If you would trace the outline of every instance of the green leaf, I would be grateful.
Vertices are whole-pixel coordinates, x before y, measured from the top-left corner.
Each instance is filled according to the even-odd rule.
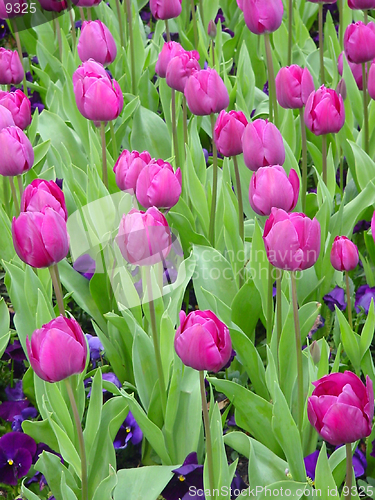
[[[133,352],[133,364],[135,381],[140,399],[145,410],[148,411],[152,392],[157,378],[157,372],[154,347],[151,338],[141,329],[134,333]]]
[[[64,500],[64,495],[62,491],[67,485],[71,491],[78,493],[79,491],[78,487],[70,471],[62,464],[60,459],[57,455],[44,451],[43,451],[34,467],[45,476],[49,486],[54,495],[57,500]]]
[[[98,486],[94,493],[93,500],[112,500],[112,493],[118,481],[115,469],[109,464],[109,474]]]
[[[10,334],[10,317],[9,313],[8,308],[3,298],[1,298],[0,301],[0,357],[2,356],[9,342]]]
[[[58,441],[61,454],[66,462],[72,465],[76,474],[81,478],[81,461],[79,456],[72,442],[61,427],[49,417],[49,421]]]
[[[48,445],[52,449],[59,452],[59,447],[58,442],[49,422],[48,419],[39,421],[32,421],[26,420],[22,422],[22,428],[25,433],[29,435],[38,443],[42,442]]]
[[[352,148],[354,155],[355,159],[357,179],[361,189],[365,188],[369,182],[375,179],[375,164],[372,159],[368,156],[362,148],[352,141],[348,141]]]
[[[100,426],[102,407],[103,398],[102,387],[102,378],[101,371],[102,370],[98,369],[92,381],[91,392],[87,414],[84,432],[83,432],[85,444],[86,451],[87,455],[89,455],[94,441],[97,435]]]
[[[240,289],[234,298],[231,306],[232,310],[232,321],[237,324],[253,343],[255,339],[255,329],[262,311],[261,297],[252,279],[249,279]],[[251,309],[251,314],[244,314],[244,311]]]
[[[149,151],[150,155],[155,158],[169,158],[171,154],[171,139],[165,122],[155,113],[141,106],[140,105],[134,115],[131,137],[131,146],[133,150],[143,151],[145,150]]]
[[[360,336],[359,345],[360,354],[361,360],[369,348],[372,342],[374,332],[375,328],[375,319],[374,304],[374,300],[371,298],[371,302],[367,318],[366,317],[366,322]]]
[[[356,370],[360,370],[361,358],[361,354],[359,344],[359,337],[351,328],[345,317],[341,311],[335,306],[337,316],[339,321],[341,336],[342,343],[345,350],[351,362]]]
[[[118,483],[114,492],[114,500],[123,500],[125,491],[127,498],[134,500],[155,500],[160,494],[173,476],[172,470],[179,466],[175,465],[173,466],[151,466],[132,469],[123,469],[118,472]]]
[[[330,500],[329,490],[336,490],[336,485],[330,468],[328,458],[327,456],[326,445],[324,441],[319,455],[316,467],[315,476],[315,486],[317,493],[320,492],[319,497],[325,500]]]

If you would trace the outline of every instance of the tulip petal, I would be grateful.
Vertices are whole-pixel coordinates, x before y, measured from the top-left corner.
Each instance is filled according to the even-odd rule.
[[[371,425],[364,416],[362,411],[356,407],[345,404],[336,403],[329,408],[323,419],[323,426],[320,431],[321,436],[330,443],[337,446],[342,444],[355,442],[356,440],[364,438],[371,434]]]

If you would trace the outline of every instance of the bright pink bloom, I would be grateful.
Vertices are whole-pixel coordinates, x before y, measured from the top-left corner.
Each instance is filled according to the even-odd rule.
[[[29,139],[19,127],[13,126],[0,129],[0,174],[4,176],[15,176],[20,175],[29,170],[33,166],[34,158],[34,151]]]
[[[13,117],[14,124],[23,130],[28,127],[31,123],[32,119],[31,110],[31,102],[21,90],[18,89],[14,92],[0,92],[0,105],[6,107],[11,113]]]
[[[22,82],[24,74],[24,71],[17,51],[8,50],[0,46],[0,84],[5,85],[18,84]]]
[[[282,136],[280,132],[274,124],[262,119],[258,119],[253,122],[250,122],[246,127],[242,137],[242,141],[244,157],[244,161],[246,165],[250,170],[255,171],[262,167],[272,165],[283,165],[285,158],[285,149]]]
[[[116,177],[116,183],[120,190],[125,191],[130,190],[135,193],[138,177],[143,168],[151,161],[151,156],[146,150],[141,153],[137,151],[124,150],[119,157],[113,169]]]
[[[53,181],[47,181],[43,179],[35,179],[32,183],[27,186],[23,194],[21,201],[21,212],[40,212],[44,214],[47,208],[51,208],[67,221],[68,217],[64,194],[58,185]]]
[[[13,217],[12,228],[13,241],[16,252],[20,259],[29,265],[36,268],[44,268],[59,262],[66,257],[69,249],[69,238],[64,218],[51,208],[46,208],[44,213],[30,211],[21,213],[18,218]]]
[[[331,444],[336,446],[357,441],[365,438],[371,434],[374,411],[374,396],[372,380],[366,375],[366,387],[358,376],[348,370],[343,373],[331,373],[312,383],[315,387],[312,396],[308,398],[307,408],[309,421],[323,438]]]
[[[344,38],[344,48],[348,61],[358,64],[370,61],[375,58],[375,23],[370,21],[367,25],[360,21],[350,24],[349,24],[345,31]]]
[[[38,0],[38,1],[43,9],[47,11],[54,12],[60,12],[63,10],[67,9],[67,1],[65,0]]]
[[[194,72],[188,79],[186,84],[184,93],[187,100],[188,107],[192,113],[199,116],[208,115],[219,112],[224,109],[229,105],[229,95],[226,87],[223,81],[215,69],[207,68],[207,69]]]
[[[375,0],[348,0],[348,7],[354,10],[371,10],[375,9]]]
[[[82,25],[80,38],[77,47],[78,54],[82,62],[92,59],[104,65],[110,64],[115,60],[117,53],[116,45],[113,37],[106,25],[99,20],[93,21],[84,21]]]
[[[237,0],[237,4],[241,11],[242,9],[243,11],[243,1],[245,0]]]
[[[354,78],[359,89],[359,90],[363,90],[362,71],[362,65],[360,64],[356,64],[349,61],[348,60],[348,64],[352,72]],[[340,76],[344,75],[343,74],[343,56],[346,54],[343,52],[339,55],[338,59],[338,63],[337,65]],[[367,73],[367,65],[366,67],[366,75]]]
[[[228,327],[222,322],[217,317],[212,311],[208,310],[202,311],[199,310],[189,313],[187,317],[184,311],[180,311],[180,325],[176,332],[174,343],[175,349],[177,354],[185,365],[199,371],[205,370],[210,371],[217,372],[227,364],[232,354],[232,346],[231,339]]]
[[[179,167],[174,173],[173,167],[167,162],[164,162],[161,158],[150,162],[142,169],[138,177],[136,188],[136,195],[137,199],[142,206],[146,208],[155,207],[169,209],[177,203],[181,194],[181,172]]]
[[[166,81],[169,87],[183,93],[185,89],[186,83],[188,79],[194,71],[200,71],[200,66],[198,61],[200,57],[199,53],[193,49],[193,51],[187,52],[187,51],[177,55],[171,59],[167,67],[166,77]]]
[[[11,112],[4,106],[0,104],[0,131],[4,128],[10,127],[15,125],[13,117]]]
[[[123,97],[121,89],[116,80],[110,78],[102,65],[91,59],[85,62],[74,72],[73,77],[74,92],[78,109],[84,117],[95,122],[107,122],[116,119],[123,109]]]
[[[242,8],[244,15],[245,22],[249,30],[253,33],[259,35],[276,31],[281,25],[283,14],[283,5],[282,0],[242,0]]]
[[[291,66],[281,68],[276,77],[276,96],[281,107],[288,109],[295,109],[302,108],[306,103],[309,96],[315,89],[313,79],[310,72],[307,68],[302,68],[296,64]]]
[[[63,380],[74,374],[82,373],[85,368],[87,355],[87,345],[85,337],[79,324],[75,319],[59,316],[48,323],[42,326],[42,328],[33,332],[31,339],[27,336],[26,341],[27,351],[30,363],[35,373],[43,380],[51,383]]]
[[[304,270],[313,266],[319,257],[320,250],[321,232],[320,225],[317,219],[310,220],[304,213],[286,213],[283,209],[272,208],[270,216],[266,222],[264,230],[263,238],[265,245],[268,259],[275,267],[291,271],[300,270]]]
[[[182,0],[150,0],[149,4],[151,12],[155,19],[164,20],[170,19],[178,17],[181,13],[182,9],[181,4]]]
[[[283,167],[274,164],[274,166],[262,167],[254,173],[250,182],[249,193],[249,199],[252,209],[258,214],[263,216],[270,215],[273,207],[282,209],[288,212],[294,209],[298,201],[299,189],[299,179],[295,170],[292,168],[288,177]]]
[[[164,43],[163,47],[160,53],[159,52],[158,60],[155,67],[155,71],[158,76],[162,78],[166,78],[167,69],[168,65],[172,58],[176,57],[178,55],[186,52],[180,44],[174,41],[170,42]]]
[[[345,236],[336,236],[331,250],[330,259],[331,263],[334,268],[339,271],[350,271],[354,269],[358,265],[359,259],[359,255],[357,246]]]
[[[233,156],[241,154],[243,150],[242,143],[242,138],[246,125],[247,127],[248,122],[242,111],[228,111],[222,110],[217,118],[214,130],[214,138],[217,149],[224,156]]]
[[[332,133],[338,133],[343,126],[345,121],[345,110],[342,96],[332,89],[328,89],[323,85],[315,92],[311,93],[307,101],[304,114],[305,123],[309,130],[317,136]]]
[[[367,81],[368,87],[368,91],[371,98],[375,100],[375,62],[373,61],[370,67],[370,69],[368,75],[368,83]]]
[[[151,207],[145,212],[132,209],[128,214],[124,215],[120,223],[119,232],[116,241],[125,260],[132,264],[143,265],[151,265],[160,262],[167,257],[170,251],[172,242],[170,229],[167,221],[163,214],[155,207]]]

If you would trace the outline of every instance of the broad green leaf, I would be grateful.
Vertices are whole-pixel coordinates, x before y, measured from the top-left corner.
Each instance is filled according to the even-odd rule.
[[[125,491],[127,498],[133,500],[156,500],[160,494],[173,476],[172,470],[179,466],[177,465],[173,466],[153,466],[130,469],[125,469],[118,471],[118,482],[114,492],[114,500],[123,500]]]

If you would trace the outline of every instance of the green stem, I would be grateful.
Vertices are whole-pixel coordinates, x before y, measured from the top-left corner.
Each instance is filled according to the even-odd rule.
[[[81,7],[79,7],[79,11],[82,23],[85,21],[85,17],[83,8]]]
[[[168,20],[165,20],[165,26],[166,30],[167,42],[170,42],[171,40],[170,32],[169,27]]]
[[[198,36],[197,21],[196,16],[195,5],[195,1],[193,0],[191,0],[191,7],[192,19],[193,23],[194,37],[195,49],[198,50],[198,45],[199,41]]]
[[[282,269],[277,269],[276,284],[276,310],[277,316],[276,314],[277,334],[277,351],[278,353],[281,336],[282,328],[282,295],[281,284],[283,273]]]
[[[344,186],[344,178],[343,161],[343,152],[341,146],[340,148],[340,166],[339,164],[340,172],[340,189],[343,194]]]
[[[121,46],[125,48],[124,32],[123,29],[121,13],[120,5],[120,1],[118,0],[116,0],[116,8],[118,19],[119,28],[120,34],[120,40]]]
[[[264,34],[267,65],[268,73],[269,103],[270,101],[269,107],[270,119],[277,127],[278,121],[278,115],[276,94],[274,70],[272,56],[272,50],[271,46],[269,32]]]
[[[20,207],[18,202],[16,190],[15,185],[13,179],[13,177],[9,177],[9,182],[10,184],[13,201],[16,213],[17,218],[18,217],[20,213]]]
[[[125,3],[127,14],[128,21],[129,37],[130,51],[131,67],[132,87],[132,91],[133,95],[136,95],[136,82],[135,59],[135,55],[134,40],[132,20],[132,15],[131,0],[126,0]]]
[[[271,342],[272,333],[273,317],[273,284],[272,271],[273,267],[270,261],[269,263],[268,276],[268,285],[267,314],[267,343],[270,344]]]
[[[292,62],[292,44],[293,24],[293,0],[289,0],[288,3],[289,7],[288,12],[288,52],[287,65],[290,66]]]
[[[183,109],[183,120],[184,138],[184,142],[187,146],[188,142],[188,128],[187,109],[187,104],[186,99],[184,94],[183,96],[183,105],[182,103]]]
[[[366,67],[366,63],[362,63],[362,67],[363,89],[363,104],[364,126],[364,137],[363,139],[364,149],[367,154],[369,154],[369,128],[368,115],[367,92],[367,82]]]
[[[206,451],[208,470],[209,481],[210,495],[211,498],[215,498],[214,493],[214,475],[213,456],[211,436],[209,416],[206,395],[204,379],[204,371],[199,371],[200,381],[200,387],[202,403],[202,408],[206,439]]]
[[[10,218],[11,215],[10,202],[9,183],[8,178],[4,176],[3,179],[3,198],[5,211]]]
[[[295,272],[291,271],[292,296],[293,304],[293,309],[295,332],[296,345],[297,365],[298,398],[297,413],[298,416],[297,421],[298,428],[301,436],[302,431],[304,411],[304,404],[303,381],[302,349],[301,340],[301,336],[299,320],[296,284]]]
[[[319,46],[320,62],[321,84],[322,85],[324,85],[325,78],[324,69],[324,48],[323,27],[323,3],[319,3],[319,13],[318,17],[319,31]]]
[[[66,316],[61,285],[59,275],[57,264],[54,264],[48,268],[51,276],[53,287],[54,289],[57,302],[60,315],[65,316]]]
[[[84,440],[81,423],[76,402],[74,396],[70,380],[69,378],[64,380],[72,409],[76,428],[78,437],[79,448],[80,452],[81,464],[81,470],[82,500],[88,500],[88,484],[87,467],[86,454]]]
[[[92,21],[91,7],[86,9],[87,15],[89,21]]]
[[[16,42],[18,54],[24,71],[23,72],[23,91],[26,96],[28,95],[26,73],[24,66],[23,56],[21,43],[16,23],[15,23],[14,19],[10,19]]]
[[[59,51],[60,60],[62,60],[62,41],[60,25],[57,17],[55,13],[52,13],[55,26],[55,29],[57,36]]]
[[[367,26],[368,22],[368,14],[367,10],[365,10],[363,11],[364,15],[364,24],[366,24]]]
[[[75,24],[73,16],[73,9],[70,0],[68,0],[68,4],[69,16],[71,25],[72,39],[72,52],[74,52],[76,47],[76,35]]]
[[[302,212],[305,212],[306,208],[306,203],[307,181],[307,147],[306,132],[306,128],[304,118],[303,108],[300,108],[299,112],[300,114],[301,137],[302,141],[302,198]]]
[[[322,169],[323,181],[327,186],[327,137],[324,133],[324,135],[322,135]]]
[[[109,122],[110,128],[111,137],[112,141],[112,146],[113,158],[116,162],[116,159],[118,155],[117,144],[114,128],[113,122],[111,121]]]
[[[203,0],[199,0],[199,7],[200,15],[203,26],[204,26],[204,17],[203,4]]]
[[[243,244],[244,244],[244,227],[243,206],[242,191],[241,186],[241,182],[238,165],[237,156],[233,156],[233,161],[235,174],[236,184],[236,189],[238,204],[238,214],[239,234]],[[239,259],[239,266],[240,270],[239,275],[239,288],[241,288],[243,284],[243,279],[244,263],[242,259]]]
[[[215,222],[216,210],[217,190],[218,174],[217,169],[218,171],[217,158],[217,152],[216,145],[214,139],[215,116],[213,113],[210,115],[211,121],[212,138],[213,158],[213,180],[212,197],[210,218],[209,231],[209,239],[212,246],[214,247],[215,243]]]
[[[175,157],[175,161],[176,169],[180,167],[180,162],[178,142],[177,122],[176,115],[176,93],[175,89],[171,89],[171,112],[172,128],[173,146]]]
[[[346,485],[348,489],[348,492],[346,496],[345,494],[345,500],[351,500],[352,477],[352,450],[351,443],[346,443]]]
[[[346,289],[347,301],[348,319],[351,329],[353,329],[352,313],[351,302],[350,294],[349,277],[348,272],[345,272]]]
[[[214,69],[215,65],[215,44],[213,39],[212,39],[210,44],[211,46],[212,62],[212,66]]]
[[[337,2],[339,13],[339,39],[340,49],[343,50],[343,31],[344,27],[343,8],[343,0],[338,0]]]
[[[106,188],[108,189],[108,178],[107,165],[106,148],[105,127],[105,123],[101,121],[101,132],[102,152],[102,172],[103,182]]]
[[[22,177],[21,175],[17,175],[17,180],[20,196],[20,201],[22,200],[22,196],[24,191],[23,186]]]

